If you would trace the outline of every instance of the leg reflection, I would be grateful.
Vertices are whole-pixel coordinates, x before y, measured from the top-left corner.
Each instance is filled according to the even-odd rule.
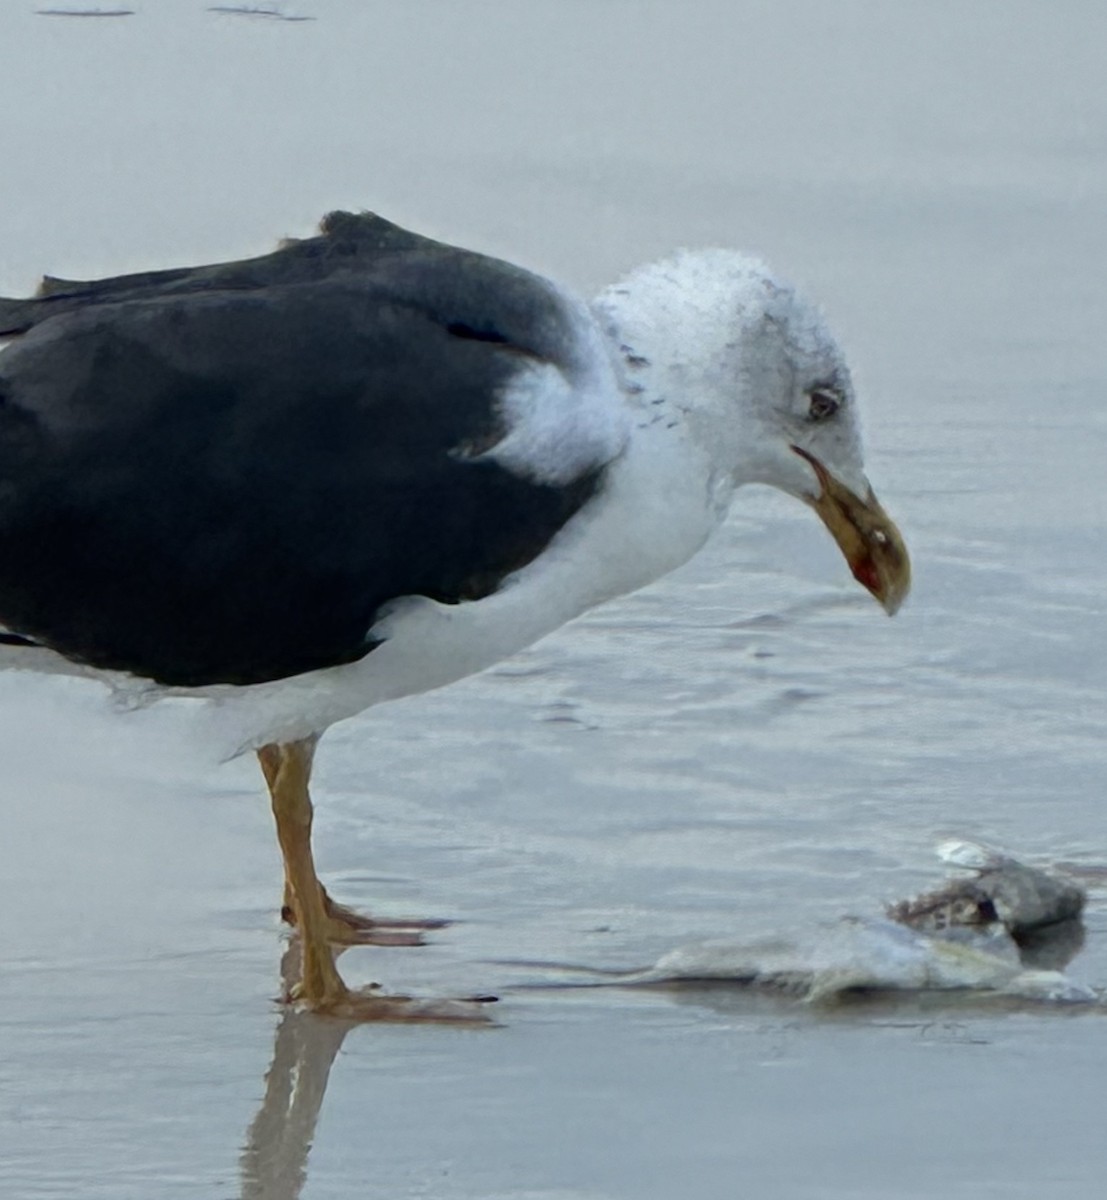
[[[306,1177],[307,1161],[332,1065],[347,1033],[356,1023],[318,1016],[289,1006],[284,1011],[277,1028],[274,1052],[262,1104],[248,1132],[241,1158],[242,1200],[299,1200]],[[281,960],[282,981],[287,991],[299,976],[299,944],[294,937]]]

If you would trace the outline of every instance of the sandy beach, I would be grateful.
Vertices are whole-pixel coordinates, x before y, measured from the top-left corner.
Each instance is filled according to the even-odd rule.
[[[590,294],[632,266],[683,245],[734,245],[756,252],[819,299],[849,354],[864,409],[869,477],[912,548],[916,590],[892,621],[852,582],[827,534],[802,504],[751,488],[708,549],[669,579],[596,611],[486,674],[336,725],[321,745],[315,789],[319,870],[337,897],[380,914],[451,919],[422,949],[354,949],[342,959],[350,978],[430,995],[499,994],[495,1029],[343,1027],[282,1009],[279,857],[256,762],[206,754],[187,701],[126,713],[94,682],[10,675],[0,679],[0,1194],[13,1200],[724,1200],[747,1194],[773,1200],[1088,1200],[1107,1173],[1101,1114],[1107,1033],[1102,1011],[969,996],[885,997],[826,1010],[729,986],[556,989],[542,964],[630,970],[696,938],[782,936],[911,895],[942,877],[932,847],[952,835],[995,843],[1037,863],[1070,863],[1093,879],[1074,979],[1107,988],[1104,781],[1107,644],[1104,639],[1107,257],[1107,14],[1095,3],[729,3],[287,0],[269,15],[212,11],[198,0],[134,0],[128,17],[67,18],[10,1],[0,14],[0,295],[26,295],[44,272],[77,279],[262,253],[337,208],[370,209],[418,231],[513,260]]]

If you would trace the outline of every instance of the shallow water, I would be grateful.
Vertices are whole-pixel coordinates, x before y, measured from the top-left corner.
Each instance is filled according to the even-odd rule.
[[[354,1029],[279,1015],[278,857],[255,765],[198,763],[178,707],[119,716],[95,687],[64,680],[1,679],[4,860],[0,881],[0,1194],[22,1199],[271,1197],[466,1200],[728,1200],[739,1191],[781,1198],[1089,1197],[1107,1170],[1100,1115],[1107,1037],[1103,1016],[1016,1005],[918,1001],[861,1005],[827,1014],[726,989],[543,991],[533,960],[634,968],[693,938],[796,931],[849,912],[868,913],[934,883],[933,842],[950,835],[990,841],[1035,860],[1104,863],[1104,518],[1107,169],[1106,18],[1098,5],[807,3],[284,3],[303,23],[209,13],[193,0],[161,0],[124,19],[66,20],[7,4],[0,15],[0,291],[28,291],[43,270],[75,277],[259,252],[334,207],[370,207],[414,228],[519,260],[589,292],[630,265],[679,244],[730,243],[754,249],[819,295],[850,351],[866,407],[870,476],[907,537],[917,567],[914,598],[891,622],[849,581],[833,545],[801,505],[751,490],[714,544],[675,577],[593,614],[487,675],[338,726],[323,743],[317,775],[319,860],[335,894],[379,912],[456,918],[425,950],[351,951],[348,975],[434,994],[500,991],[499,1029]],[[1076,978],[1107,986],[1107,902],[1093,887]]]

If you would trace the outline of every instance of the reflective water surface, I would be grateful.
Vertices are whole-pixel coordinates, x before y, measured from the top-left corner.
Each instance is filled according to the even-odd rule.
[[[423,231],[516,259],[590,292],[632,264],[682,244],[734,244],[756,250],[819,296],[850,352],[865,404],[871,478],[914,552],[916,593],[892,622],[856,588],[812,514],[784,498],[751,490],[713,545],[676,576],[589,616],[483,677],[346,722],[323,740],[317,777],[319,861],[335,895],[384,914],[453,918],[425,949],[352,950],[342,961],[351,978],[439,995],[499,991],[497,1029],[344,1028],[280,1011],[279,859],[255,763],[212,764],[194,745],[182,707],[119,715],[96,687],[57,679],[1,679],[0,1194],[28,1198],[578,1200],[1005,1196],[1086,1199],[1107,1171],[1101,1119],[1107,1031],[1101,1014],[1034,1005],[929,999],[852,1005],[829,1013],[729,988],[534,990],[536,960],[629,970],[697,937],[783,935],[912,894],[933,883],[932,845],[950,835],[992,842],[1032,860],[1099,868],[1107,859],[1102,793],[1107,652],[1102,634],[1107,294],[1101,268],[1107,249],[1107,17],[1096,3],[719,3],[298,0],[277,6],[303,23],[209,11],[194,0],[161,0],[124,19],[49,19],[13,3],[0,12],[0,292],[27,292],[44,270],[71,278],[259,252],[335,207],[370,208]],[[1107,986],[1106,894],[1092,882],[1085,947],[1068,969],[1087,984]]]

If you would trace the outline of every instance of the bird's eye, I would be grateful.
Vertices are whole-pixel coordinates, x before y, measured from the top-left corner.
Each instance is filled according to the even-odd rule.
[[[826,387],[816,387],[809,392],[809,404],[808,415],[810,420],[818,422],[826,420],[834,415],[840,407],[842,402],[841,394],[834,389]]]

